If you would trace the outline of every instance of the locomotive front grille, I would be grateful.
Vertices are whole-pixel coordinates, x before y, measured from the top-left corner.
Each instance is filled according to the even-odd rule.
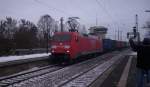
[[[57,61],[57,60],[60,61],[69,61],[70,60],[70,56],[71,55],[62,53],[58,53],[56,54],[52,54],[53,58]]]

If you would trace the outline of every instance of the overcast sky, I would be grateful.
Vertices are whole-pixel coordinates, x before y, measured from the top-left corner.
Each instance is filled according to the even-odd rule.
[[[80,24],[85,24],[87,28],[96,25],[96,17],[98,21],[98,25],[103,25],[109,28],[108,34],[114,38],[115,38],[115,31],[117,31],[119,29],[124,32],[123,33],[124,39],[126,36],[126,32],[130,30],[134,26],[135,20],[135,14],[138,14],[139,18],[139,27],[141,28],[146,21],[150,20],[150,13],[143,12],[146,10],[150,10],[150,0],[0,0],[0,19],[4,19],[6,16],[10,16],[17,19],[18,20],[22,18],[28,19],[29,20],[35,23],[39,20],[40,16],[45,15],[43,14],[48,14],[56,20],[58,21],[61,18],[59,17],[64,17],[65,19],[71,16],[79,17],[80,19],[78,20],[82,23]]]

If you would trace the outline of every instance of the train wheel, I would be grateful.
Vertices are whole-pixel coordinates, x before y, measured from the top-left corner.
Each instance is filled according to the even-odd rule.
[[[73,64],[73,60],[71,59],[69,59],[65,61],[66,66],[67,65],[69,65]]]

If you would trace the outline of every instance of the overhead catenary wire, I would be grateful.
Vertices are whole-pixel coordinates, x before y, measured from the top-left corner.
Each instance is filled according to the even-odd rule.
[[[48,8],[49,9],[54,10],[52,11],[56,11],[62,13],[71,17],[74,17],[75,15],[69,13],[61,9],[56,8],[45,3],[39,0],[34,0],[35,2]],[[81,19],[79,20],[81,20],[85,22],[87,22],[85,20]]]
[[[105,12],[108,16],[108,18],[109,16],[111,20],[115,25],[116,23],[118,27],[118,23],[115,21],[114,20],[110,14],[105,7],[105,6],[102,5],[100,1],[96,0],[95,0],[97,3],[102,9],[102,10],[106,11]]]
[[[70,16],[74,16],[73,15],[69,13],[59,9],[53,7],[43,2],[38,0],[34,0],[35,2],[48,8],[49,9],[56,11],[61,13],[66,14]]]
[[[118,32],[119,32],[119,23],[117,21],[114,21],[114,19],[112,18],[112,16],[109,14],[108,10],[105,8],[105,6],[102,5],[102,3],[100,1],[97,0],[95,0],[97,3],[102,8],[102,10],[104,10],[106,14],[110,17],[111,20],[114,23],[114,27],[116,27],[116,29],[118,29]],[[122,36],[122,33],[121,33],[121,36]],[[120,37],[118,36],[118,38]],[[119,35],[119,33],[118,34]],[[101,0],[102,1],[102,0]],[[116,24],[116,25],[115,24]],[[116,35],[115,35],[116,36]],[[116,37],[115,37],[116,38]],[[118,40],[119,40],[119,39]]]

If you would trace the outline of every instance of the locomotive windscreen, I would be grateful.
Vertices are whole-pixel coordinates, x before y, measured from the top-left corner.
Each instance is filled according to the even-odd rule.
[[[69,34],[60,34],[58,35],[54,35],[52,39],[54,41],[67,41],[71,40],[71,35]]]

